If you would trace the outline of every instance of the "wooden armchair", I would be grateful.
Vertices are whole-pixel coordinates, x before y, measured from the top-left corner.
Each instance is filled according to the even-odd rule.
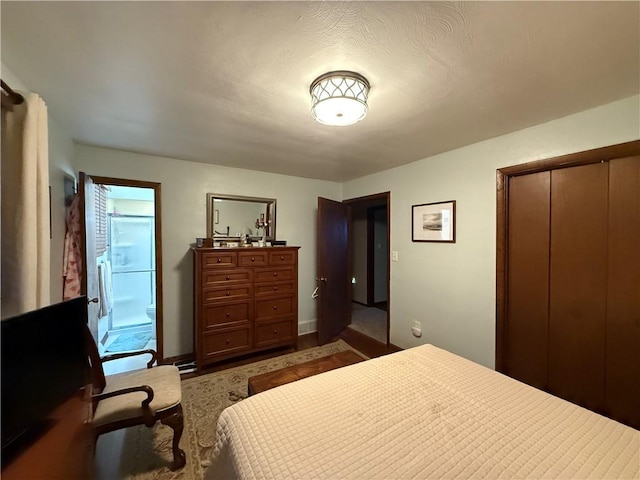
[[[88,355],[91,367],[93,390],[93,413],[92,425],[96,442],[99,435],[119,429],[143,424],[151,428],[158,420],[173,429],[174,433],[172,446],[173,454],[173,469],[179,469],[186,464],[185,452],[179,448],[179,442],[182,435],[184,423],[181,402],[181,387],[179,370],[174,366],[159,366],[151,368],[156,361],[157,353],[153,350],[148,350],[110,355],[100,358],[97,346],[88,328],[86,332]],[[103,362],[140,354],[150,354],[151,358],[145,369],[113,375],[105,376],[103,368]]]

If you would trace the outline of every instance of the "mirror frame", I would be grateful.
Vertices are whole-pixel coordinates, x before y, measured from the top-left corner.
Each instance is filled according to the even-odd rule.
[[[214,203],[215,199],[224,200],[232,200],[259,203],[265,203],[267,207],[265,221],[269,223],[268,233],[265,237],[267,241],[272,241],[276,239],[276,199],[223,194],[207,193],[207,237],[212,238],[217,241],[226,241],[230,240],[237,241],[239,237],[235,236],[229,236],[219,235],[214,237],[215,231],[215,221],[214,216],[215,212]],[[251,239],[260,239],[260,236],[252,236]]]

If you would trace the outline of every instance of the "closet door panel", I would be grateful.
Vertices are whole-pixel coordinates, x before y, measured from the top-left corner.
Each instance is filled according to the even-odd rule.
[[[600,163],[551,171],[551,245],[550,268],[549,377],[549,391],[561,397],[594,410],[602,410],[604,397],[605,331],[607,279],[608,163]]]
[[[605,401],[607,415],[640,429],[640,157],[624,158],[609,162],[609,249],[606,350]]]
[[[508,236],[508,267],[507,294],[508,298],[506,332],[507,337],[506,362],[508,375],[535,387],[545,389],[547,385],[548,355],[549,263],[550,195],[550,181],[551,175],[548,171],[511,178],[509,186]]]

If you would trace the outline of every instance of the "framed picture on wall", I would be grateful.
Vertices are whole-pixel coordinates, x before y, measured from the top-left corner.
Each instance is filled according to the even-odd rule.
[[[455,212],[456,200],[416,205],[412,205],[412,242],[442,242],[455,243]]]

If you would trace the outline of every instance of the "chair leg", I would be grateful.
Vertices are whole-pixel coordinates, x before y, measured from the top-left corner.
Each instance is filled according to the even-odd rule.
[[[183,413],[181,405],[179,403],[176,413],[161,420],[161,423],[168,426],[173,429],[174,433],[172,447],[173,451],[174,461],[172,469],[175,470],[183,467],[186,463],[186,456],[184,451],[179,448],[179,442],[183,433],[184,423]]]

